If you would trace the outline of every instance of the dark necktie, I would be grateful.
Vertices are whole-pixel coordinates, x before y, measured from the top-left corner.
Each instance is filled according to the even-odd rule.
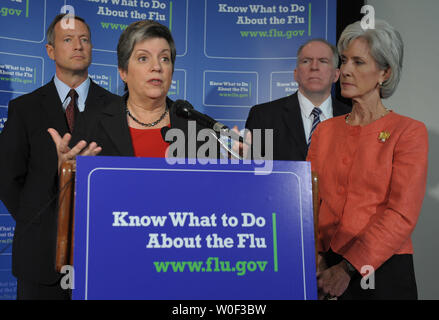
[[[73,131],[74,127],[75,117],[79,110],[77,106],[77,99],[78,95],[76,91],[73,89],[71,89],[68,94],[68,98],[69,96],[71,98],[69,103],[66,109],[66,117],[70,132],[71,134]]]
[[[320,108],[316,107],[312,110],[311,114],[314,116],[312,126],[309,137],[308,142],[308,148],[309,148],[311,141],[312,135],[317,126],[320,122],[320,115],[322,112]]]

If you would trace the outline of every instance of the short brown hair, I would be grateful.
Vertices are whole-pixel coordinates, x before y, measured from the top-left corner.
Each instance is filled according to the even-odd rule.
[[[71,16],[68,14],[63,13],[65,14],[58,14],[51,23],[48,28],[46,33],[47,43],[50,45],[54,46],[55,32],[55,27],[58,22],[67,16]],[[90,37],[90,42],[91,40],[91,33],[89,25],[86,23],[84,19],[74,14],[73,18],[80,21],[85,24],[88,30]]]

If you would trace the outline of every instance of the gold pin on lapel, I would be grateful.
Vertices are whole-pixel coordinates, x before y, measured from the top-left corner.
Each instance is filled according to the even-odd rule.
[[[383,132],[380,132],[378,139],[379,141],[383,143],[388,139],[389,139],[390,135],[390,133],[386,131],[381,131]]]

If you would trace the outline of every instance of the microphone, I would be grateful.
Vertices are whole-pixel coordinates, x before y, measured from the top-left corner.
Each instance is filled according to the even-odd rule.
[[[203,126],[207,128],[212,129],[220,134],[225,135],[229,137],[242,143],[248,144],[246,141],[245,143],[243,139],[240,135],[233,131],[227,126],[219,122],[207,115],[195,110],[193,106],[187,101],[183,100],[178,100],[174,102],[176,110],[177,115],[184,118],[194,120]]]
[[[169,141],[166,141],[166,134],[171,128],[169,126],[165,126],[161,128],[161,134],[162,138],[164,141],[169,143]]]

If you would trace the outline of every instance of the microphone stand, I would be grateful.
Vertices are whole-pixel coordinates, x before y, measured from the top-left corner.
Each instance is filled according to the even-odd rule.
[[[227,146],[226,145],[221,139],[217,137],[217,135],[210,130],[209,131],[209,132],[220,144],[223,147],[234,157],[239,160],[243,160],[243,158],[237,154]],[[230,138],[232,139],[231,136]]]

